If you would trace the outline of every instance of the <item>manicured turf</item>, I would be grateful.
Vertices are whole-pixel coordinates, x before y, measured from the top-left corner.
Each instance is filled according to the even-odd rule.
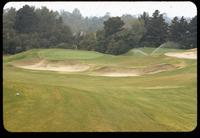
[[[38,50],[36,49],[12,56],[8,56],[3,59],[3,117],[4,127],[9,131],[16,132],[26,131],[30,132],[41,131],[49,132],[54,131],[62,132],[71,131],[191,131],[196,128],[197,120],[197,60],[181,59],[163,56],[162,51],[174,51],[170,49],[161,49],[160,55],[148,56],[128,53],[120,56],[114,56],[93,52],[56,49]],[[91,76],[84,73],[62,73],[50,71],[41,71],[21,69],[11,65],[14,61],[34,59],[32,58],[45,58],[51,60],[71,60],[71,59],[90,64],[130,67],[141,66],[146,66],[156,64],[167,63],[171,64],[178,63],[183,63],[187,66],[180,69],[149,75],[133,77],[113,77]],[[150,48],[140,49],[147,52]],[[19,92],[19,96],[15,95]]]
[[[53,60],[57,60],[74,59],[91,59],[100,57],[104,55],[105,54],[97,53],[99,52],[90,51],[72,50],[56,49],[44,49],[46,50],[42,50],[39,52],[39,56],[42,58]]]

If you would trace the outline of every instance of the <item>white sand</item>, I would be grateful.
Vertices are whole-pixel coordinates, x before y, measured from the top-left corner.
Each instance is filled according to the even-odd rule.
[[[100,75],[100,73],[95,76],[102,76],[115,77],[122,77],[135,76],[140,76],[140,74],[131,72],[132,73],[125,73],[115,72],[112,72],[108,73],[101,73]]]
[[[192,59],[197,59],[197,51],[190,51],[190,52],[176,53],[173,52],[165,53],[166,56],[176,57],[179,58]]]
[[[33,63],[34,62],[24,62],[26,63],[21,62],[15,64],[15,66],[26,69],[35,70],[39,70],[56,71],[61,73],[74,72],[80,72],[88,70],[91,68],[92,70],[92,66],[90,65],[69,61],[65,62],[51,62],[44,60],[40,60]],[[147,74],[153,74],[165,71],[173,70],[174,68],[168,65],[163,64],[159,64],[151,67],[146,67],[145,70],[147,71],[142,70],[138,68],[132,68],[112,67],[102,67],[96,70],[94,70],[94,72],[89,73],[90,75],[97,76],[119,77],[138,76],[139,76]],[[193,59],[195,56],[195,50],[194,52],[188,51],[190,52],[178,53],[167,53],[164,55],[171,56],[182,58],[188,58],[188,57]],[[178,65],[181,66],[183,65]]]
[[[41,62],[31,65],[17,65],[17,67],[24,68],[24,69],[39,70],[57,71],[62,72],[79,72],[84,71],[90,68],[90,66],[89,65],[75,64],[71,65],[65,64],[61,65],[51,64],[53,63],[49,64],[44,62],[46,61],[39,61]]]

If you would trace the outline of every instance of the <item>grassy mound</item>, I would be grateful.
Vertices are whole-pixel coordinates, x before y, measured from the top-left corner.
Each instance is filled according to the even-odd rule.
[[[40,49],[34,49],[30,50],[23,52],[13,55],[10,55],[3,58],[3,62],[5,63],[8,62],[12,62],[13,61],[26,59],[39,58],[38,54],[39,50]]]
[[[100,53],[92,51],[77,50],[61,49],[35,49],[31,50],[23,52],[13,55],[7,56],[4,58],[4,62],[9,62],[18,60],[22,60],[25,59],[25,60],[33,58],[38,58],[52,60],[58,60],[75,59],[93,59],[101,57],[101,56],[105,56],[105,54]]]
[[[59,49],[45,49],[40,51],[39,50],[39,55],[42,59],[43,58],[51,60],[57,60],[74,59],[92,59],[100,57],[104,55],[105,54],[97,53],[99,52],[89,51],[79,50]]]

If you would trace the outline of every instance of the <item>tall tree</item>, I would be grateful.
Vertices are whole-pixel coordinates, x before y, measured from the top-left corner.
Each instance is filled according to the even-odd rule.
[[[96,45],[97,41],[96,43],[95,33],[89,33],[85,35],[84,38],[80,41],[79,45],[79,49],[90,50],[95,50]]]
[[[147,12],[143,12],[143,14],[139,16],[139,20],[143,20],[144,22],[144,23],[145,28],[147,24],[149,20],[149,18],[150,18],[148,13]]]
[[[38,28],[38,32],[42,38],[49,40],[50,44],[52,44],[48,46],[54,46],[60,43],[71,43],[72,41],[72,35],[71,30],[68,26],[63,24],[63,20],[61,16],[60,17],[58,12],[50,11],[48,8],[44,7],[40,8],[42,9],[36,9],[36,12],[35,10],[38,20],[39,23]]]
[[[53,28],[56,24],[56,21],[59,16],[58,13],[51,11],[46,7],[42,7],[40,10],[39,8],[35,10],[35,15],[36,13],[38,23],[38,27],[37,31],[41,33],[44,33],[53,29]]]
[[[176,42],[180,44],[181,44],[180,47],[181,48],[186,48],[190,45],[188,40],[189,32],[190,34],[189,29],[189,25],[185,18],[184,19],[183,15],[179,21],[178,17],[174,17],[172,21],[171,20],[171,25],[169,27],[169,40],[172,41]]]
[[[183,44],[184,45],[186,41],[188,33],[189,33],[189,28],[187,20],[182,16],[180,20],[179,27],[179,34],[180,38],[179,43]]]
[[[145,39],[144,40],[148,42],[152,47],[156,47],[163,43],[163,41],[164,43],[167,37],[167,33],[168,25],[165,21],[162,14],[157,10],[153,13],[153,14],[149,21],[148,22],[146,26],[147,32],[145,36]]]
[[[113,17],[109,18],[106,22],[105,20],[104,25],[105,35],[106,37],[111,35],[119,31],[121,31],[124,24],[124,23],[121,19],[120,17]]]
[[[16,31],[14,30],[14,26],[16,13],[16,9],[14,8],[10,8],[3,11],[3,53],[14,53],[15,51],[15,45],[13,41],[13,40],[16,35]]]
[[[178,42],[180,38],[178,37],[179,31],[178,33],[179,29],[179,20],[177,16],[175,16],[171,22],[171,25],[169,27],[169,40],[173,41]]]
[[[37,29],[38,18],[37,17],[34,11],[34,7],[31,7],[27,5],[24,6],[20,9],[17,11],[16,15],[14,28],[15,28],[17,32],[22,33],[31,33],[36,31]]]
[[[100,52],[105,53],[105,52],[107,48],[107,44],[105,36],[105,31],[103,30],[99,30],[96,32],[96,36],[97,44],[95,50],[96,51]]]
[[[197,46],[197,16],[195,16],[195,18],[194,16],[188,25],[189,27],[188,31],[189,29],[188,38],[187,36],[188,40],[188,41],[190,48],[196,48]]]

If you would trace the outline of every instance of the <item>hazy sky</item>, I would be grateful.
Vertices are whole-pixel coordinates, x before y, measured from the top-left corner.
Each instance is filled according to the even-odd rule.
[[[120,16],[123,14],[130,14],[135,15],[142,14],[144,10],[150,14],[150,17],[157,8],[161,13],[166,13],[168,17],[180,16],[189,17],[194,17],[197,13],[196,5],[191,2],[9,2],[4,6],[4,10],[6,8],[13,7],[17,9],[21,8],[23,5],[27,4],[31,6],[35,6],[35,7],[39,8],[42,6],[46,6],[47,8],[55,11],[56,10],[58,11],[63,10],[67,11],[72,12],[74,8],[78,8],[83,16],[104,16],[106,12],[110,12],[111,17],[112,16]]]

